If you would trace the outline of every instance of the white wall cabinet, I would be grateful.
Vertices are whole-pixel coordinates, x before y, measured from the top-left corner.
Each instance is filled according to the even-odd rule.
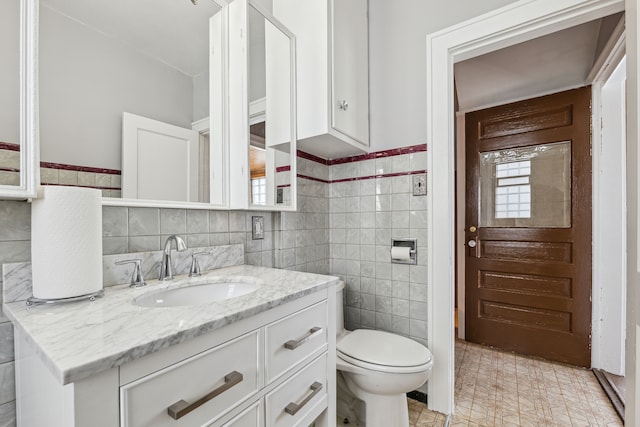
[[[62,385],[53,377],[23,334],[17,329],[16,352],[17,390],[20,396],[17,408],[18,425],[22,427],[41,426],[149,427],[165,426],[264,427],[310,425],[328,427],[335,424],[335,319],[335,293],[325,290],[301,298],[180,344],[115,367],[73,383]]]
[[[297,46],[297,123],[299,149],[326,158],[336,158],[365,152],[369,145],[368,15],[368,0],[337,1],[333,0],[273,0],[273,15],[295,34]]]

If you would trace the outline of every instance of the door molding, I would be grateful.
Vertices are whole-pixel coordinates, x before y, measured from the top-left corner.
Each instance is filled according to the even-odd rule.
[[[593,208],[593,262],[592,267],[593,279],[592,328],[592,367],[602,369],[618,375],[624,375],[625,319],[626,305],[618,312],[612,311],[613,302],[620,298],[626,299],[626,260],[624,256],[626,251],[626,220],[625,209],[621,212],[619,220],[615,220],[608,208],[610,200],[603,200],[611,196],[608,187],[613,174],[621,173],[622,181],[622,197],[624,202],[626,184],[624,180],[626,173],[626,164],[623,159],[622,171],[613,170],[612,165],[603,159],[602,133],[606,130],[601,124],[592,132]],[[623,19],[616,27],[612,36],[597,59],[592,70],[587,77],[587,83],[592,84],[592,122],[602,124],[603,116],[602,106],[603,98],[602,91],[611,76],[625,57],[626,37]],[[620,287],[609,288],[605,282],[610,276],[607,272],[616,267],[613,259],[618,259],[622,269]],[[617,332],[623,332],[618,344],[614,349],[610,340],[607,344],[603,338],[613,326]],[[615,238],[615,232],[619,230],[619,224],[623,225],[625,232],[620,240]],[[602,174],[607,174],[606,180]]]
[[[453,94],[453,64],[480,55],[624,10],[624,0],[523,0],[426,36],[427,68],[427,169],[432,178],[428,180],[428,248],[439,248],[428,252],[428,325],[429,346],[434,356],[434,368],[428,386],[430,409],[447,414],[453,413],[454,403],[454,329],[453,316],[455,276],[454,237],[454,204],[455,198],[454,175],[455,148],[454,144],[455,126]]]

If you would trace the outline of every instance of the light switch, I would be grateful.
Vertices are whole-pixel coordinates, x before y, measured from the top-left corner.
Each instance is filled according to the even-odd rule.
[[[264,217],[262,216],[252,216],[252,238],[253,240],[264,239]]]
[[[413,195],[416,196],[427,195],[427,186],[426,188],[427,181],[427,177],[426,173],[420,174],[413,175]]]

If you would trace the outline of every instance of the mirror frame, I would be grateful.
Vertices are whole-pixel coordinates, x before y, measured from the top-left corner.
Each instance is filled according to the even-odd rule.
[[[297,123],[296,40],[295,35],[289,30],[269,12],[256,2],[252,0],[236,0],[230,5],[229,20],[229,91],[230,95],[229,112],[230,131],[229,136],[229,149],[231,165],[239,164],[241,168],[229,168],[229,204],[231,209],[262,211],[297,211]],[[289,38],[290,42],[290,64],[291,88],[290,92],[291,118],[290,170],[291,176],[291,203],[287,205],[256,205],[250,203],[250,196],[251,186],[249,160],[249,122],[250,118],[249,109],[249,77],[248,73],[249,59],[249,22],[248,7],[253,7],[268,21]]]
[[[258,4],[250,0],[212,0],[221,7],[223,32],[221,44],[223,48],[222,63],[223,110],[218,119],[210,118],[214,130],[216,122],[223,137],[222,148],[224,165],[222,191],[222,200],[220,204],[133,199],[103,198],[103,205],[112,206],[205,209],[210,210],[227,209],[297,211],[297,161],[296,74],[295,35]],[[231,28],[230,5],[243,4],[244,23],[240,28],[247,29],[247,8],[249,4],[290,38],[291,96],[291,202],[290,206],[270,205],[249,205],[248,146],[249,137],[248,114],[247,78],[248,50],[246,46],[242,51],[246,55],[233,59],[233,47],[242,47],[228,34]],[[37,197],[37,192],[40,182],[38,75],[39,0],[20,0],[20,137],[21,149],[20,164],[21,186],[0,185],[0,199],[28,199]],[[239,137],[248,143],[242,144],[241,157],[233,152],[231,141]],[[240,65],[244,66],[240,73],[232,73],[230,67]],[[241,168],[232,168],[239,158]],[[241,96],[234,85],[240,84]]]
[[[229,210],[229,158],[228,154],[229,138],[228,111],[229,107],[228,88],[229,63],[228,59],[229,3],[234,0],[211,0],[221,8],[218,13],[220,17],[220,36],[214,50],[220,52],[219,77],[221,81],[219,95],[222,106],[214,111],[214,104],[212,100],[213,86],[210,81],[210,92],[208,126],[205,118],[192,123],[192,129],[200,133],[209,131],[210,135],[216,134],[216,146],[211,145],[210,154],[216,153],[222,158],[215,161],[221,172],[222,183],[216,191],[211,184],[210,191],[210,196],[217,201],[208,203],[202,202],[188,202],[153,200],[103,197],[103,206],[149,207],[212,210]],[[210,80],[213,79],[212,66],[210,62]],[[217,172],[212,171],[215,178]],[[210,164],[214,165],[210,158]]]
[[[39,0],[20,0],[20,78],[19,95],[20,103],[19,107],[20,113],[19,133],[20,137],[20,185],[0,185],[0,199],[23,200],[36,197],[39,180],[39,144],[38,121],[38,63],[37,59],[38,43],[38,24]]]

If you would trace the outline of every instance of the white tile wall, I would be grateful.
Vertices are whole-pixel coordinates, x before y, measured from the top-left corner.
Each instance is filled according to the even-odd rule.
[[[365,177],[381,174],[424,170],[426,152],[409,154],[330,166],[299,158],[298,173],[315,179],[298,178],[298,211],[284,213],[113,207],[103,207],[103,254],[116,254],[160,249],[164,237],[173,232],[185,236],[190,247],[244,243],[246,263],[342,276],[347,285],[345,318],[348,328],[365,327],[397,332],[423,342],[427,339],[426,224],[426,196],[412,197],[409,177],[388,177],[333,183],[329,180]],[[30,261],[30,205],[25,202],[0,201],[0,263]],[[9,321],[0,313],[0,411],[0,426],[15,426],[13,341],[12,329],[5,324]],[[419,266],[390,264],[390,242],[392,237],[417,237]],[[92,178],[62,170],[42,170],[43,183],[68,183],[89,182]],[[252,241],[250,223],[254,215],[263,215],[265,219],[265,240]],[[120,188],[120,176],[110,175],[111,186]],[[107,177],[95,175],[95,184],[107,183]]]
[[[362,328],[373,328],[403,334],[426,344],[427,291],[426,274],[426,196],[412,196],[411,175],[382,177],[365,179],[377,175],[407,173],[424,170],[426,162],[426,152],[419,152],[330,166],[330,177],[332,181],[356,178],[365,178],[330,184],[330,241],[331,273],[342,277],[347,285],[345,315],[347,329]],[[418,238],[418,265],[391,264],[390,259],[391,238]]]
[[[0,258],[0,264],[11,262],[29,261],[30,257],[30,206],[27,202],[1,201],[0,206]],[[0,294],[0,426],[16,426],[15,403],[14,353],[13,334],[13,328],[8,319],[2,314],[1,305],[1,291]],[[0,288],[2,285],[2,280],[0,276]]]

